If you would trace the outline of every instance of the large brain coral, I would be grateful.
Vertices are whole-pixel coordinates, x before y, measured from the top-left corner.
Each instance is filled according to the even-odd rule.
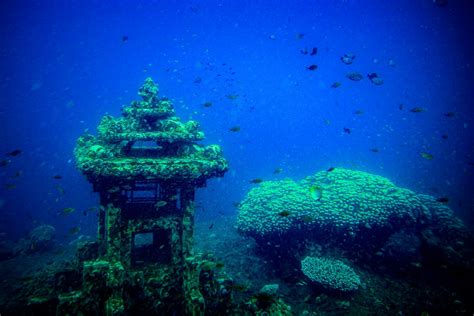
[[[382,228],[400,223],[411,225],[429,220],[430,216],[430,211],[416,194],[409,190],[397,187],[387,179],[380,176],[358,171],[338,168],[331,172],[322,171],[299,182],[288,180],[263,182],[260,186],[252,189],[240,204],[237,225],[239,230],[250,235],[259,236],[275,233],[284,233],[292,230],[329,228],[333,229],[354,231],[358,228]],[[317,187],[321,194],[320,199],[315,199],[311,194],[311,187]]]

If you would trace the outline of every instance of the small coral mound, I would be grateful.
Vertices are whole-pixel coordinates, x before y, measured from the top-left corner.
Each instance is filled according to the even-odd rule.
[[[354,270],[343,262],[335,259],[324,257],[307,257],[301,261],[301,269],[304,275],[308,277],[313,282],[320,285],[326,289],[344,292],[351,292],[357,290],[361,284],[360,278]]]

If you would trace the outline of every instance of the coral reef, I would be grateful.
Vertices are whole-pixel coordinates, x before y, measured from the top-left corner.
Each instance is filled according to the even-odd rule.
[[[367,173],[345,169],[338,168],[331,172],[322,171],[299,182],[288,179],[280,181],[272,181],[264,182],[258,187],[252,189],[240,204],[237,224],[240,231],[255,236],[262,236],[274,233],[283,233],[296,229],[319,229],[323,228],[356,234],[360,228],[389,228],[396,224],[406,226],[430,222],[431,214],[430,210],[414,192],[396,186],[385,178]],[[310,187],[315,184],[319,185],[322,191],[321,198],[317,200],[312,198],[309,191]]]
[[[14,250],[15,254],[21,254],[39,252],[47,251],[52,249],[54,245],[55,235],[56,231],[54,227],[50,225],[40,225],[29,232],[28,236],[19,240],[15,246]]]
[[[327,289],[343,292],[349,292],[357,290],[361,284],[360,278],[353,269],[342,261],[330,258],[322,257],[310,257],[308,256],[301,261],[301,270],[305,276],[309,278],[313,282]]]

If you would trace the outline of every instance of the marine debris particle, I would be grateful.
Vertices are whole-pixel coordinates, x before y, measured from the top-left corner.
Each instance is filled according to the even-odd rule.
[[[229,131],[234,132],[239,132],[241,129],[241,127],[237,125],[238,126],[234,126],[230,128],[229,127]]]
[[[357,72],[351,72],[346,75],[347,78],[353,81],[359,81],[363,79],[363,78],[362,74],[361,74]]]
[[[6,154],[6,155],[11,157],[15,157],[21,154],[22,152],[22,150],[20,149],[16,149],[7,153]]]
[[[250,180],[250,183],[254,184],[258,184],[264,181],[262,180],[264,179],[259,178],[255,178],[255,179]]]
[[[317,55],[318,51],[318,48],[317,47],[313,47],[311,52],[310,55],[310,56],[314,56]]]
[[[381,85],[385,82],[384,81],[377,73],[369,73],[367,76],[372,83],[376,85]]]
[[[313,64],[305,68],[311,71],[313,71],[317,69],[319,67],[317,65]]]
[[[331,85],[332,88],[337,88],[341,86],[341,83],[339,82],[335,82],[332,84]]]
[[[431,154],[426,152],[420,152],[421,157],[427,160],[431,160],[435,157]]]
[[[322,189],[320,186],[316,185],[312,185],[311,187],[310,185],[309,191],[310,197],[315,200],[318,201],[322,198]]]
[[[426,109],[422,107],[413,107],[415,108],[411,108],[410,111],[410,112],[415,113],[421,113],[426,112]]]
[[[352,53],[348,53],[346,54],[345,54],[340,58],[343,63],[347,65],[353,64],[352,63],[356,56]]]

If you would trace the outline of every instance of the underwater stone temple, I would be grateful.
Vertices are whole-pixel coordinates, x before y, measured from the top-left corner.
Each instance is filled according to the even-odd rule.
[[[194,195],[196,188],[203,187],[209,178],[222,176],[228,170],[228,165],[218,145],[203,146],[195,143],[205,138],[196,121],[181,122],[175,115],[172,104],[169,100],[159,97],[159,88],[149,77],[139,91],[142,101],[132,101],[131,106],[124,107],[120,118],[105,116],[98,127],[99,136],[86,135],[79,138],[75,152],[78,167],[93,185],[94,191],[100,194],[100,204],[98,228],[98,242],[90,244],[82,250],[82,283],[80,289],[59,296],[57,314],[100,314],[115,315],[141,312],[164,313],[172,311],[177,315],[196,315],[204,312],[208,296],[200,291],[199,261],[193,254]]]

